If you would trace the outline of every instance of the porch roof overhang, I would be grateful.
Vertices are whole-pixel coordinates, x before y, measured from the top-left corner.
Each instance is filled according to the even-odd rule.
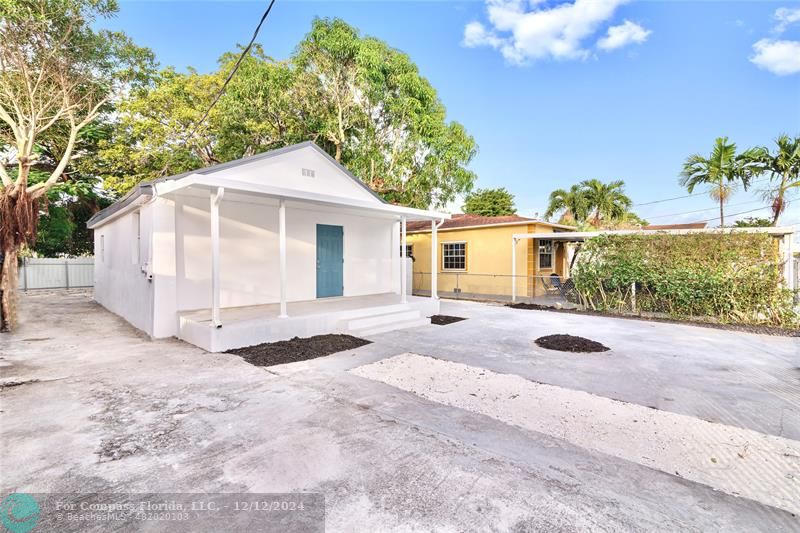
[[[534,239],[544,239],[556,241],[579,242],[602,235],[628,235],[632,234],[643,235],[680,235],[702,233],[719,234],[742,233],[764,233],[779,237],[794,234],[794,227],[767,227],[765,228],[720,228],[698,229],[672,230],[626,230],[604,231],[578,232],[538,233],[517,233],[512,236],[513,240]]]
[[[404,217],[408,220],[439,220],[451,218],[450,214],[429,210],[417,209],[385,203],[368,201],[313,192],[276,187],[268,184],[247,182],[208,175],[191,174],[179,179],[155,183],[133,201],[121,204],[119,209],[110,214],[101,221],[105,223],[159,197],[172,199],[182,195],[202,194],[207,195],[220,188],[249,197],[280,200],[316,205],[323,207],[345,209],[381,217],[399,218]],[[99,225],[99,221],[90,221],[89,228]]]

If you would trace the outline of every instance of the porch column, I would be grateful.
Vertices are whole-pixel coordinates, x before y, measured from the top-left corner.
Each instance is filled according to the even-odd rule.
[[[288,318],[287,309],[287,280],[286,257],[286,219],[285,200],[280,198],[279,205],[279,253],[280,287],[280,311],[279,318]]]
[[[431,223],[431,298],[438,299],[438,237],[437,232],[438,228],[436,220],[432,220]]]
[[[211,263],[211,279],[212,301],[211,311],[212,325],[216,328],[222,327],[220,316],[220,251],[219,206],[224,195],[224,188],[218,187],[215,193],[211,192],[210,201]]]
[[[516,249],[517,239],[514,237],[512,237],[512,268],[511,299],[512,303],[516,303]]]
[[[406,255],[407,235],[406,231],[407,227],[407,220],[405,216],[401,216],[401,221],[401,303],[407,303],[407,268]]]

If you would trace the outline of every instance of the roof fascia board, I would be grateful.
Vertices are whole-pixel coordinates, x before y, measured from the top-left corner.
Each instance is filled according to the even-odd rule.
[[[241,192],[246,192],[290,200],[297,200],[326,205],[335,205],[393,214],[399,216],[405,216],[423,220],[442,219],[450,219],[449,214],[426,210],[411,208],[385,203],[378,204],[370,202],[321,194],[278,187],[256,183],[244,182],[213,176],[194,174],[171,184],[168,190],[166,189],[162,192],[163,183],[158,186],[158,194],[163,196],[193,185],[212,188],[220,187]]]

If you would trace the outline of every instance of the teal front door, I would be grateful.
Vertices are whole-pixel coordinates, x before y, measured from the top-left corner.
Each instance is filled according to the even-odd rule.
[[[343,228],[339,226],[317,224],[316,229],[317,244],[316,263],[316,298],[343,296]]]

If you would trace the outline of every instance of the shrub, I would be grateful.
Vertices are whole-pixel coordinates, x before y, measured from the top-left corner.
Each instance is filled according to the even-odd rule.
[[[783,286],[783,267],[777,239],[765,233],[732,232],[728,233],[703,233],[679,235],[659,234],[602,235],[586,241],[578,255],[573,272],[573,281],[583,305],[590,309],[608,311],[621,311],[633,308],[634,290],[636,311],[668,314],[675,318],[709,319],[721,322],[797,326],[798,318],[793,309],[793,294]]]

